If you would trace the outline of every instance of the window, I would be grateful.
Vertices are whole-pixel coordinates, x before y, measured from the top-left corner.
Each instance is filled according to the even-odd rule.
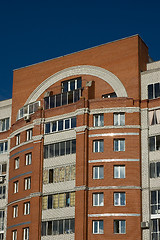
[[[94,118],[94,122],[93,123],[94,127],[97,127],[102,126],[100,127],[104,126],[104,115],[102,114],[97,114],[93,116]]]
[[[114,206],[125,206],[126,202],[125,197],[125,193],[123,192],[117,193],[119,192],[115,192],[114,195]]]
[[[72,118],[64,119],[52,122],[49,122],[45,124],[45,134],[51,133],[53,132],[64,131],[62,130],[72,129],[76,127],[76,117],[74,117]]]
[[[94,140],[93,143],[93,152],[103,152],[104,150],[104,141],[102,140]]]
[[[30,165],[32,162],[32,153],[29,153],[25,155],[25,163],[26,165]]]
[[[6,186],[2,184],[0,184],[0,199],[5,199],[6,193]]]
[[[0,175],[5,175],[6,173],[7,168],[7,164],[5,163],[1,164],[0,165]]]
[[[157,191],[151,191],[151,214],[160,214],[160,190],[155,190]]]
[[[116,93],[114,92],[111,93],[102,95],[102,98],[113,98],[117,97]]]
[[[160,109],[155,110],[149,111],[149,125],[151,125],[160,124]]]
[[[114,166],[114,178],[125,178],[125,166]]]
[[[152,99],[160,97],[160,83],[154,83],[156,84],[152,84],[148,85],[148,99]]]
[[[14,205],[16,206],[13,206],[13,218],[19,217],[18,216],[18,205]]]
[[[160,162],[152,162],[154,163],[150,163],[150,178],[155,178],[160,177]]]
[[[51,209],[55,208],[54,209],[58,208],[71,207],[75,206],[75,192],[69,192],[65,193],[62,193],[56,194],[45,196],[43,198],[42,202],[43,210]]]
[[[125,124],[125,113],[114,113],[114,125],[117,126],[124,126]]]
[[[16,135],[16,145],[19,145],[20,143],[20,134]]]
[[[126,221],[124,220],[114,220],[114,233],[117,234],[125,234],[126,232]]]
[[[74,233],[75,231],[75,219],[63,219],[59,220],[54,220],[43,222],[42,221],[41,230],[41,235],[43,236],[52,235],[69,234]]]
[[[82,81],[80,77],[79,78],[68,80],[70,81],[63,81],[62,84],[62,93],[72,91],[76,89],[78,89],[82,87]]]
[[[114,151],[125,151],[125,139],[114,139]]]
[[[26,215],[30,214],[30,202],[26,202],[28,203],[24,203],[24,215]]]
[[[156,135],[158,136],[153,136],[149,138],[149,145],[150,151],[153,151],[160,150],[160,135]]]
[[[33,131],[34,130],[30,129],[26,131],[26,141],[28,141],[32,139],[32,135]]]
[[[12,231],[12,240],[17,240],[17,230],[13,230],[15,231]]]
[[[17,181],[13,183],[14,185],[14,193],[17,193],[18,191],[18,181]]]
[[[31,177],[26,178],[23,180],[25,180],[25,184],[24,188],[25,190],[29,190],[31,187]]]
[[[93,169],[93,179],[103,179],[104,177],[104,167],[102,166],[94,166]]]
[[[104,194],[102,193],[94,193],[93,196],[93,206],[104,206]]]
[[[18,169],[19,167],[19,157],[15,158],[15,169]]]
[[[25,228],[23,230],[23,240],[29,240],[29,227]]]
[[[96,220],[98,221],[93,221],[93,234],[103,234],[104,233],[103,226],[103,220]]]
[[[0,210],[0,231],[4,231],[4,218],[5,214],[4,210]]]
[[[20,109],[19,109],[17,117],[17,121],[18,120],[24,117],[25,116],[30,115],[34,113],[38,110],[38,108],[40,105],[40,101],[36,101],[38,102],[31,103],[25,106]]]
[[[0,142],[0,154],[2,154],[8,151],[8,142],[6,141],[4,142]]]
[[[70,140],[62,142],[58,142],[53,144],[47,145],[44,146],[44,158],[49,158],[61,156],[65,155],[72,154],[76,153],[76,139],[72,140]]]
[[[155,219],[151,220],[151,240],[158,240],[160,235],[160,219]]]
[[[0,122],[0,132],[3,132],[8,130],[9,128],[9,118],[4,118],[6,119],[1,119]]]

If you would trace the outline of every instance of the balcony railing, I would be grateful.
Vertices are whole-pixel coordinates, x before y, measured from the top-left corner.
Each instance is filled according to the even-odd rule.
[[[44,109],[49,109],[61,106],[66,105],[77,102],[80,98],[82,93],[82,89],[76,89],[78,90],[74,90],[69,92],[65,92],[60,94],[54,95],[47,97],[44,98]]]

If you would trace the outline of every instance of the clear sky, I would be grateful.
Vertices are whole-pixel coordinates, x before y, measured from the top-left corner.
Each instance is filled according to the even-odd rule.
[[[133,35],[139,34],[149,48],[149,54],[155,61],[160,60],[160,1],[138,0],[88,0],[73,1],[65,0],[58,1],[52,0],[0,0],[0,81],[1,85],[0,90],[0,100],[8,99],[12,97],[12,86],[13,70],[22,67],[46,60],[74,52],[119,39]]]

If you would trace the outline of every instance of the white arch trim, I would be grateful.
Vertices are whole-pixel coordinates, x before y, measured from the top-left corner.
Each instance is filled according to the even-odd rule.
[[[117,97],[126,97],[128,96],[125,88],[121,82],[114,74],[103,68],[95,66],[85,65],[80,65],[78,66],[70,67],[62,70],[54,74],[42,82],[31,94],[27,100],[25,104],[25,105],[31,103],[31,102],[35,102],[42,93],[46,91],[45,90],[58,81],[68,77],[72,77],[76,75],[89,75],[97,77],[102,79],[108,83],[114,90],[117,95]]]

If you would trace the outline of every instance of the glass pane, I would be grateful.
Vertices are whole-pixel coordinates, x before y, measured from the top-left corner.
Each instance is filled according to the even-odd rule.
[[[65,155],[65,142],[60,142],[60,153],[61,157],[63,155]]]
[[[120,119],[120,125],[124,126],[125,124],[125,114],[121,114]]]
[[[69,123],[69,119],[66,119],[65,122],[65,129],[69,129],[70,128]]]
[[[54,108],[55,106],[55,95],[51,96],[50,97],[50,108]]]
[[[148,99],[153,99],[153,84],[149,84],[151,85],[148,85]]]
[[[63,120],[59,120],[58,123],[58,131],[64,130],[63,129]]]
[[[114,151],[118,151],[118,140],[114,140]]]
[[[75,88],[75,80],[71,80],[70,83],[70,91],[73,91]]]
[[[61,106],[61,94],[57,94],[59,95],[56,95],[56,107]]]
[[[98,143],[100,143],[100,152],[103,152],[104,150],[104,141],[102,140]]]
[[[65,234],[69,234],[70,233],[69,224],[69,219],[66,219],[65,222],[65,227],[64,232]]]
[[[53,235],[57,235],[58,233],[58,221],[53,221]]]
[[[45,146],[44,147],[44,158],[48,158],[48,145],[47,145]]]
[[[78,89],[82,87],[82,80],[81,79],[77,79],[77,87]]]
[[[55,132],[57,129],[56,125],[57,127],[57,122],[55,121],[53,122],[52,123],[52,132]]]
[[[93,221],[93,233],[98,233],[98,221]]]
[[[103,221],[99,221],[99,233],[102,234],[103,232]]]
[[[34,112],[33,109],[33,104],[30,104],[29,107],[29,114],[32,114]]]
[[[59,168],[59,180],[60,182],[64,182],[65,178],[65,169],[66,168],[63,167]]]
[[[149,143],[150,151],[155,151],[155,137],[150,137],[149,139]]]
[[[42,236],[46,236],[46,222],[42,222],[41,229],[41,234]]]
[[[63,93],[62,94],[62,105],[66,105],[67,103],[67,92]]]
[[[59,143],[56,143],[55,146],[55,156],[59,156]]]
[[[73,103],[73,92],[68,92],[68,104],[69,104]]]
[[[151,191],[151,204],[153,204],[157,203],[157,196],[156,191]]]
[[[66,141],[66,154],[70,154],[70,141]]]
[[[46,123],[45,126],[45,131],[46,135],[48,133],[50,133],[50,123]]]
[[[54,157],[54,144],[51,144],[49,150],[49,155],[50,159],[52,157]]]
[[[150,178],[155,178],[155,163],[150,163]]]
[[[93,204],[94,206],[98,206],[98,194],[93,194]]]
[[[7,118],[6,121],[6,130],[10,129],[9,128],[9,118]]]
[[[63,220],[59,220],[59,234],[63,234]]]
[[[114,125],[118,125],[118,114],[114,114]]]
[[[47,98],[44,98],[44,107],[45,109],[49,109],[49,97],[45,97]]]
[[[100,116],[100,126],[104,126],[104,115],[102,113]]]
[[[48,221],[48,230],[47,234],[50,235],[52,235],[52,221]]]
[[[62,87],[63,91],[61,92],[68,92],[68,81],[66,81],[62,83]]]
[[[121,193],[120,196],[120,201],[122,206],[126,205],[125,204],[125,193]]]
[[[53,203],[52,199],[52,195],[49,195],[48,198],[48,209],[52,209],[52,205]]]
[[[65,181],[69,181],[70,179],[70,166],[68,166],[64,169],[67,170],[65,172],[66,176],[65,177]]]
[[[75,117],[71,119],[71,128],[75,128],[76,126],[76,117]]]
[[[93,142],[94,146],[94,152],[98,152],[98,141],[95,141]]]
[[[5,151],[9,150],[8,149],[8,142],[3,143],[5,144]]]
[[[72,140],[72,153],[76,153],[76,140],[74,140],[76,139]]]
[[[49,169],[49,183],[53,183],[53,173],[54,173],[53,169]]]
[[[99,179],[103,179],[104,177],[104,167],[99,167]]]
[[[125,234],[124,233],[126,232],[125,227],[125,221],[123,219],[121,222],[121,233]]]
[[[114,193],[114,204],[115,206],[119,205],[119,193]]]
[[[157,162],[157,177],[160,177],[160,162]]]
[[[58,183],[59,181],[59,168],[55,168],[54,171],[54,183]]]
[[[94,118],[94,126],[98,126],[98,115],[95,115]]]
[[[66,207],[69,207],[70,205],[70,193],[66,193]]]
[[[71,169],[71,180],[75,180],[75,166],[72,166]]]
[[[125,178],[125,166],[120,166],[120,178]]]
[[[93,167],[93,177],[94,179],[98,179],[98,167]]]
[[[74,102],[77,102],[79,100],[80,96],[79,91],[81,90],[76,90],[72,93],[74,93]]]
[[[116,220],[114,222],[114,233],[119,233],[119,222],[120,221]]]
[[[75,231],[75,219],[70,219],[70,233],[74,233]]]
[[[160,87],[159,83],[155,83],[157,84],[154,84],[155,90],[155,98],[159,97],[160,95]]]
[[[125,140],[120,140],[120,151],[125,151]]]
[[[104,196],[102,192],[100,195],[99,193],[99,205],[102,206],[104,205],[104,199],[103,201]]]
[[[160,135],[159,135],[157,136],[156,137],[156,150],[160,150]]]

